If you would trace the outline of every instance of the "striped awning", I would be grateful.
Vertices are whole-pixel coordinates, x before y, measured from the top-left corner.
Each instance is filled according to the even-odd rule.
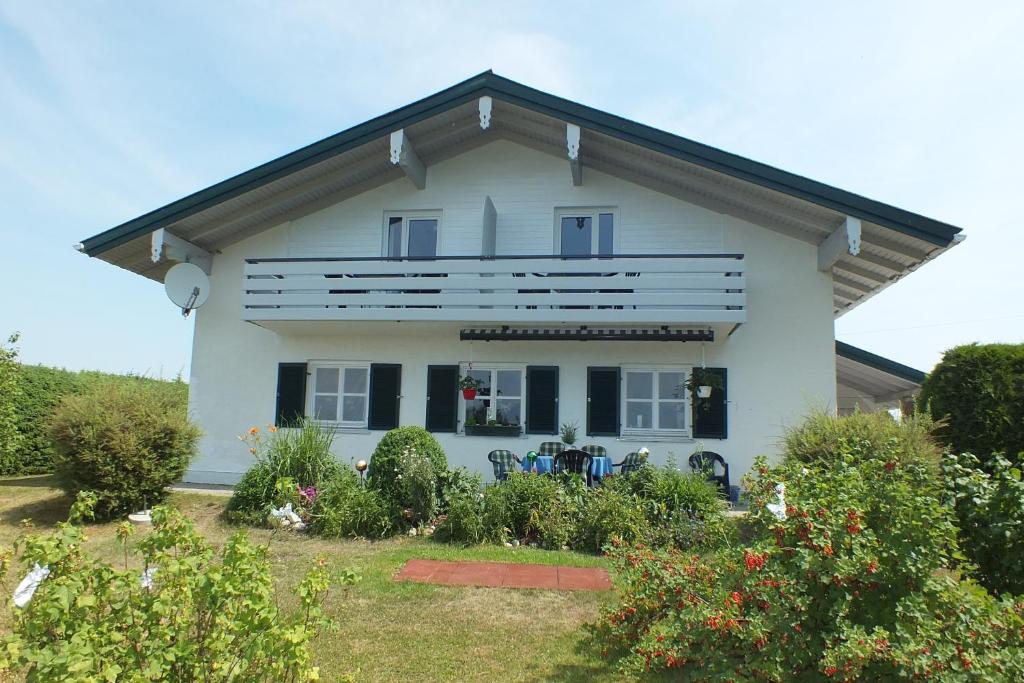
[[[460,340],[499,341],[595,341],[714,342],[714,331],[709,329],[693,329],[671,328],[666,326],[649,328],[593,328],[586,326],[575,328],[513,328],[505,326],[498,328],[474,329],[460,329]]]

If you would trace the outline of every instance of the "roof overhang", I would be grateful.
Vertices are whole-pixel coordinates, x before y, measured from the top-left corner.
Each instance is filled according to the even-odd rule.
[[[836,349],[836,361],[837,383],[870,397],[877,403],[896,401],[916,395],[927,375],[921,371],[885,358],[842,342],[837,341],[835,345]]]
[[[158,230],[187,242],[191,248],[212,253],[254,234],[404,176],[420,187],[424,181],[425,167],[497,139],[506,139],[567,159],[574,183],[582,182],[585,169],[592,168],[723,213],[730,214],[817,246],[833,275],[835,313],[840,315],[962,240],[960,228],[894,207],[521,85],[488,71],[440,92],[281,157],[84,240],[79,248],[86,253],[161,282],[170,262],[155,258],[150,235]],[[845,230],[856,221],[856,244]]]
[[[470,328],[460,330],[460,341],[613,341],[638,342],[715,342],[714,329],[686,329],[666,326],[641,328],[597,328],[588,326],[547,328],[522,328],[504,326],[497,328]]]

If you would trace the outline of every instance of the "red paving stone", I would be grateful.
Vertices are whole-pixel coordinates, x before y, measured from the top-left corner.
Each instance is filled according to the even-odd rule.
[[[448,585],[563,590],[582,590],[599,591],[612,589],[611,579],[605,569],[568,567],[548,565],[484,562],[454,562],[414,559],[408,561],[395,577],[395,580]]]

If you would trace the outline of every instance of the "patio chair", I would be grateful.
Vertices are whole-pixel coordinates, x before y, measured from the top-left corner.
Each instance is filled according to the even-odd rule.
[[[564,443],[549,441],[547,442],[542,442],[537,451],[539,456],[555,457],[565,449]]]
[[[621,462],[612,466],[620,468],[620,474],[625,475],[637,471],[646,461],[646,455],[635,451],[626,455]]]
[[[553,473],[570,472],[581,475],[585,479],[588,486],[592,485],[591,465],[592,461],[592,456],[584,451],[576,449],[566,449],[555,455]]]
[[[605,447],[599,445],[589,444],[581,447],[580,449],[595,458],[598,457],[607,457],[607,451]]]
[[[730,489],[729,472],[729,465],[720,454],[709,451],[694,452],[688,459],[689,466],[693,472],[703,472],[707,474],[708,481],[716,483],[728,498]],[[716,474],[716,465],[721,468],[721,474]]]
[[[514,469],[515,465],[522,461],[512,451],[500,449],[491,451],[488,455],[488,459],[492,464],[496,481],[503,481],[507,480],[509,473]]]

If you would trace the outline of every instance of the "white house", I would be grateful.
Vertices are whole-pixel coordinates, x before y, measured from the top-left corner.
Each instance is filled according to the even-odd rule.
[[[452,463],[490,472],[486,454],[499,447],[522,454],[556,437],[561,423],[579,423],[579,444],[603,444],[615,461],[644,445],[658,462],[672,453],[682,462],[699,443],[725,457],[736,476],[749,468],[754,455],[774,453],[783,429],[815,408],[883,407],[914,392],[921,374],[849,346],[836,346],[833,320],[960,241],[960,229],[527,87],[487,72],[424,99],[293,152],[85,240],[79,250],[159,282],[176,261],[190,261],[210,274],[209,300],[197,309],[189,407],[205,433],[188,481],[234,483],[252,462],[238,435],[252,425],[285,424],[303,413],[336,426],[339,457],[366,458],[386,429],[421,424],[436,434]],[[695,367],[718,376],[710,399],[695,400],[682,386]],[[483,383],[475,400],[464,399],[456,383],[467,374]]]

